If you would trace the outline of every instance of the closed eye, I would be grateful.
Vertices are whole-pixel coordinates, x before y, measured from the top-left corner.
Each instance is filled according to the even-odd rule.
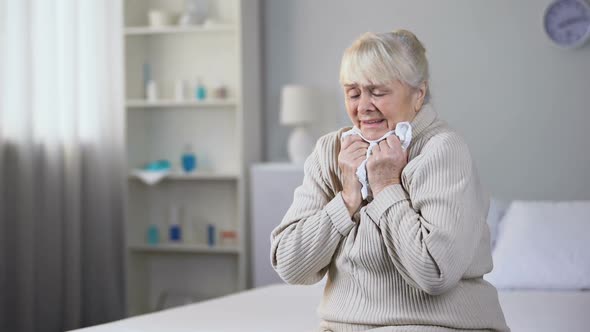
[[[381,97],[387,95],[390,91],[389,89],[383,86],[375,86],[370,89],[371,94],[376,97]]]
[[[384,96],[389,92],[380,89],[376,89],[371,91],[371,94],[376,97],[380,97]]]
[[[360,91],[357,89],[349,89],[351,90],[347,91],[347,97],[350,99],[355,99],[359,98],[360,94]]]

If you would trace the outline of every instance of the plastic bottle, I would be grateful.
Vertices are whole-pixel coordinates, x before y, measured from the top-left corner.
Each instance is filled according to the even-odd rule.
[[[212,224],[208,224],[207,229],[207,235],[208,243],[209,247],[213,247],[215,246],[216,234],[216,230],[215,225]]]
[[[146,85],[146,92],[147,100],[151,102],[157,101],[158,97],[158,92],[157,83],[153,80],[149,80]]]
[[[181,162],[183,170],[187,173],[189,173],[193,171],[197,168],[197,162],[196,157],[193,151],[191,143],[187,143],[184,148],[184,151],[181,157]]]
[[[206,99],[207,97],[207,92],[205,87],[200,79],[197,79],[197,84],[195,90],[195,98],[200,101],[202,101]]]
[[[159,230],[158,226],[154,223],[153,223],[151,224],[150,224],[147,230],[147,243],[150,245],[158,245],[160,241],[160,237]]]
[[[170,208],[169,225],[169,237],[171,242],[178,242],[182,241],[182,231],[181,226],[179,220],[179,208],[175,206],[171,206]]]

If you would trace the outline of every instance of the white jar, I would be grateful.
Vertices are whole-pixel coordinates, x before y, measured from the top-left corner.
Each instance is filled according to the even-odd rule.
[[[171,24],[171,16],[168,12],[160,10],[150,10],[148,14],[148,18],[149,24],[152,27],[156,27],[167,26]]]

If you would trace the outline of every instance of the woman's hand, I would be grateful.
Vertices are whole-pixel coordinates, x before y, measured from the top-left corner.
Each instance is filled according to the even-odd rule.
[[[343,140],[338,158],[338,165],[342,173],[343,185],[342,197],[351,217],[353,216],[360,207],[362,202],[361,185],[356,174],[357,169],[365,159],[369,144],[360,137],[356,135],[352,135],[347,137]]]
[[[372,152],[368,159],[367,164],[368,179],[374,198],[387,186],[395,184],[401,184],[401,175],[403,168],[407,165],[408,159],[407,151],[403,150],[401,143],[396,135],[391,135],[384,140],[372,149]]]

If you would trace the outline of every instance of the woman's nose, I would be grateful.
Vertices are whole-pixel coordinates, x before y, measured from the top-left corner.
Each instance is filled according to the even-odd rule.
[[[370,95],[366,94],[361,94],[359,101],[358,108],[358,112],[364,112],[371,111],[375,110],[375,108],[370,97]]]

